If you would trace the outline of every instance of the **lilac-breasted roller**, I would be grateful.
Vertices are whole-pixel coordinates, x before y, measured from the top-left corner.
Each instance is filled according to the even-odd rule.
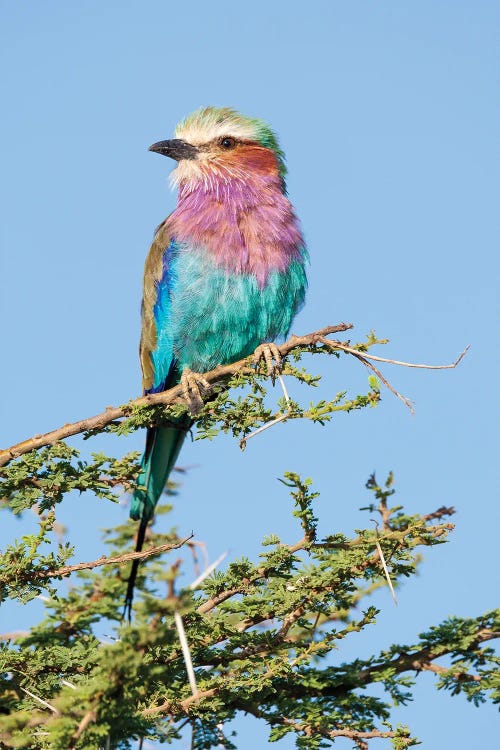
[[[197,374],[250,355],[261,342],[273,342],[276,338],[286,336],[305,295],[307,254],[297,217],[286,193],[284,155],[272,130],[263,121],[244,116],[229,108],[208,107],[195,111],[177,126],[174,139],[154,143],[149,149],[179,162],[171,177],[178,188],[177,207],[158,228],[145,263],[140,351],[144,393],[160,392],[180,382],[192,402],[199,399],[199,388],[207,385]],[[191,420],[187,415],[174,426],[148,429],[142,468],[132,500],[130,516],[141,521],[138,537],[138,549],[142,546],[145,530],[177,458]],[[130,605],[136,569],[131,574],[128,597]]]

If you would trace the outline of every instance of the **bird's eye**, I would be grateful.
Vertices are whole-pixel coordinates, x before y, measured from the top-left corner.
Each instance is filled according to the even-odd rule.
[[[228,150],[234,148],[236,145],[236,141],[234,138],[230,137],[224,137],[220,142],[220,144],[223,148]]]

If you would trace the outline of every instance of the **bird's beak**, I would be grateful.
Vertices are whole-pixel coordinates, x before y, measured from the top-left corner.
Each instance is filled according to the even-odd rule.
[[[194,146],[180,139],[174,139],[170,140],[166,140],[155,143],[149,147],[149,151],[155,152],[169,157],[177,161],[184,159],[195,159],[198,153],[198,149]]]

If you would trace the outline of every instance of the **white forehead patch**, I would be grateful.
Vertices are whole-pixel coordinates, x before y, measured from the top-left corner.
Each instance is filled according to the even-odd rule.
[[[256,140],[255,128],[250,122],[246,121],[230,110],[222,117],[220,111],[207,109],[200,111],[189,117],[178,125],[175,130],[175,137],[197,146],[207,143],[226,136],[231,136],[237,139],[250,140]]]

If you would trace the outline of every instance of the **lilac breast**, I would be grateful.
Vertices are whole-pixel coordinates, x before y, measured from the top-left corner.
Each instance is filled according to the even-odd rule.
[[[210,175],[209,179],[200,182],[193,188],[181,185],[177,207],[169,219],[169,227],[177,241],[203,249],[211,255],[215,264],[230,273],[254,275],[260,288],[264,287],[271,271],[285,271],[291,261],[301,259],[304,245],[299,223],[291,204],[282,191],[279,179],[276,175],[260,175],[254,179],[226,178]]]

